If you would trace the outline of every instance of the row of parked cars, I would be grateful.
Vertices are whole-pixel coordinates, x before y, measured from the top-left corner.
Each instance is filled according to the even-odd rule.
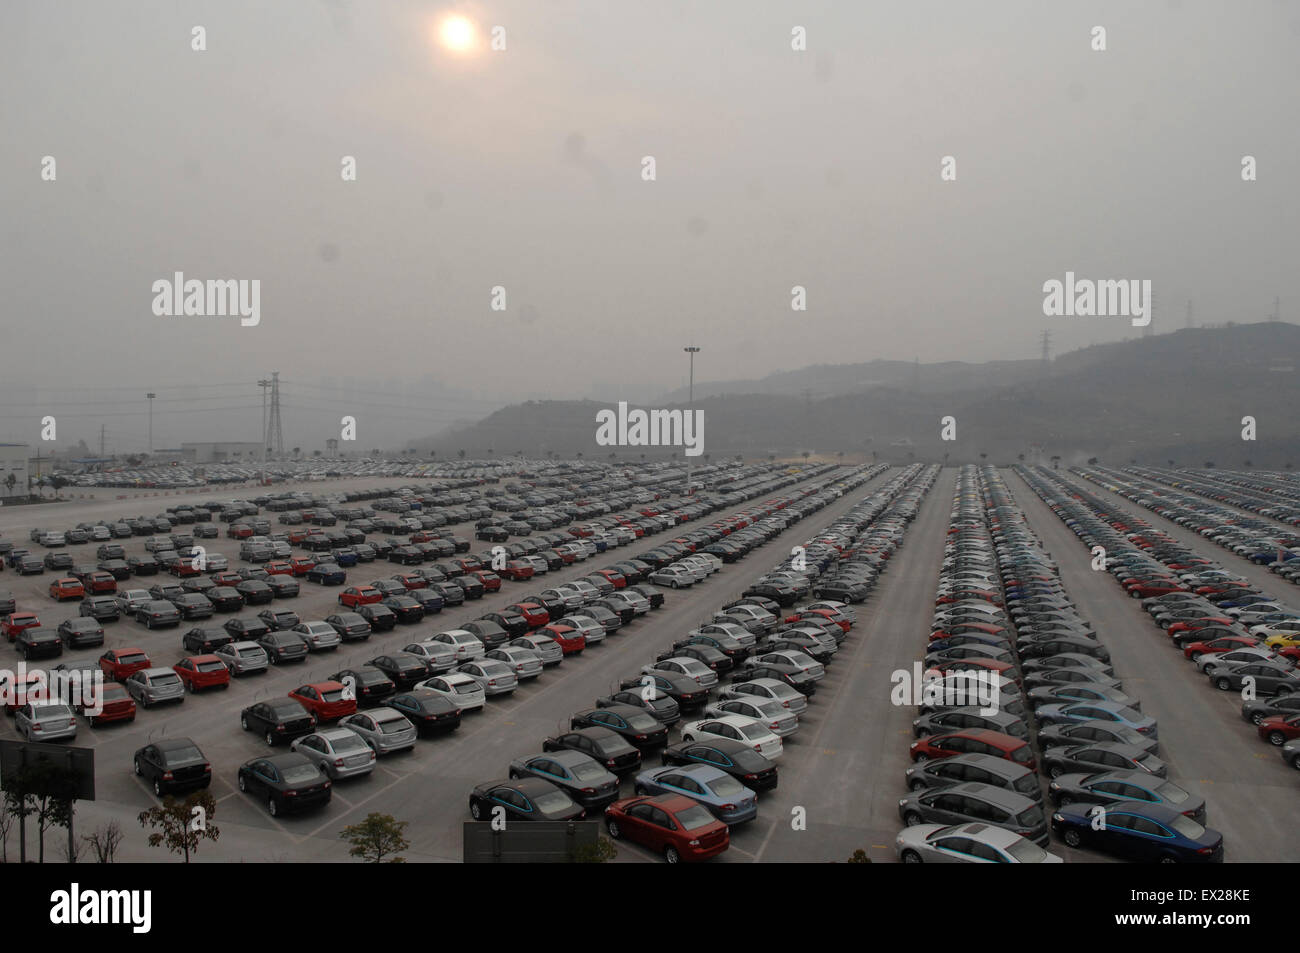
[[[1051,479],[1073,499],[1051,504],[1089,546],[1106,546],[1106,568],[1131,592],[1143,597],[1141,604],[1172,644],[1219,691],[1240,693],[1242,717],[1256,725],[1261,739],[1279,747],[1283,763],[1300,770],[1300,669],[1300,636],[1293,608],[1259,590],[1253,584],[1176,541],[1144,520],[1121,511],[1059,475]],[[1051,492],[1046,475],[1038,474],[1045,492]],[[1159,591],[1143,596],[1152,586]]]
[[[1203,827],[1205,802],[1166,778],[1169,770],[1158,757],[1158,727],[1115,676],[1107,650],[1068,598],[1057,572],[996,469],[967,467],[959,476],[936,604],[936,616],[925,667],[937,683],[914,725],[913,761],[906,783],[915,792],[900,801],[900,814],[910,826],[898,835],[897,851],[904,862],[1053,862],[1059,859],[1046,852],[1050,830],[1071,847],[1089,846],[1127,859],[1175,861],[1222,860],[1222,836]],[[1036,766],[1049,777],[1050,818],[1046,812]]]
[[[760,793],[776,787],[784,740],[799,731],[799,717],[854,623],[849,604],[810,596],[814,581],[835,562],[868,558],[877,572],[898,538],[892,523],[869,539],[862,533],[900,493],[923,494],[919,466],[895,479],[749,586],[741,598],[725,604],[712,620],[698,626],[592,707],[573,713],[568,731],[543,740],[541,751],[511,761],[506,779],[476,785],[469,797],[470,817],[483,821],[500,811],[508,823],[536,819],[572,819],[602,812],[609,836],[633,840],[671,861],[706,859],[728,849],[731,828],[756,818]],[[738,531],[759,546],[791,524],[781,515],[798,504],[801,519],[884,470],[874,466],[832,486],[814,488],[801,503],[785,497],[741,516],[747,525]],[[798,593],[788,606],[751,590],[776,580]],[[647,769],[643,757],[660,750],[663,766]],[[632,778],[633,797],[621,798],[621,778]],[[680,731],[680,742],[669,743],[672,729]]]

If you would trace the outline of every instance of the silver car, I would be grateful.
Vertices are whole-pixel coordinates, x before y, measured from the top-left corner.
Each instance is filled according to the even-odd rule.
[[[737,699],[772,700],[778,702],[788,711],[797,714],[805,710],[807,706],[807,698],[799,691],[779,680],[765,677],[734,684],[720,692],[719,698],[724,700]]]
[[[467,661],[482,657],[486,651],[486,647],[482,641],[472,633],[463,629],[454,629],[436,634],[430,640],[448,645],[453,649],[458,662]]]
[[[342,640],[340,635],[329,623],[322,621],[299,622],[292,627],[291,631],[300,637],[310,651],[314,652],[329,649],[337,649]]]
[[[185,702],[184,684],[177,673],[170,668],[158,668],[154,667],[136,672],[127,678],[124,684],[127,690],[144,709],[156,704],[169,701]]]
[[[566,626],[583,636],[588,646],[598,643],[604,640],[606,636],[606,631],[603,625],[590,616],[579,614],[566,616],[554,622],[555,625]]]
[[[154,600],[148,589],[126,589],[118,591],[115,600],[122,615],[134,617],[139,609]]]
[[[457,671],[474,679],[488,696],[512,693],[518,686],[519,680],[512,666],[497,660],[484,660],[467,663],[458,667]]]
[[[614,602],[631,608],[636,616],[648,614],[651,608],[649,600],[639,594],[620,590],[606,597],[606,601]]]
[[[558,642],[547,636],[536,633],[532,633],[509,641],[508,646],[520,648],[530,651],[538,657],[544,667],[559,664],[563,659],[563,651]]]
[[[26,703],[14,713],[14,725],[19,734],[28,740],[41,742],[75,738],[76,734],[76,721],[71,707],[65,704],[45,703]]]
[[[513,646],[507,646],[487,653],[485,659],[500,661],[510,667],[514,672],[518,681],[534,678],[540,675],[543,669],[543,663],[541,657],[529,649]]]
[[[237,641],[222,646],[213,653],[227,666],[232,675],[239,676],[261,671],[266,671],[269,667],[269,658],[265,650],[254,641]]]
[[[951,826],[924,824],[907,827],[897,835],[895,848],[898,858],[905,863],[1062,863],[1062,858],[1049,853],[1031,841],[1004,828],[984,823],[967,823]]]
[[[747,698],[725,699],[705,707],[704,714],[709,717],[718,718],[728,714],[740,714],[764,723],[772,733],[783,738],[793,734],[799,727],[799,716],[788,709],[779,701],[771,699],[765,700],[757,697]]]
[[[417,643],[412,643],[403,647],[402,651],[418,657],[424,661],[429,670],[430,674],[442,673],[454,668],[457,663],[457,656],[456,649],[445,643],[431,639]]]
[[[354,732],[380,756],[414,747],[418,736],[417,730],[405,716],[394,709],[386,707],[379,707],[345,717],[338,724]]]
[[[374,768],[376,761],[376,752],[360,734],[348,727],[335,727],[296,738],[290,745],[290,750],[303,755],[317,765],[320,770],[333,780],[369,774]]]

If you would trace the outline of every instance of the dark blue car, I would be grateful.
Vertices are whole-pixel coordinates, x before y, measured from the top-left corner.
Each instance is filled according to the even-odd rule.
[[[1118,804],[1103,808],[1098,805],[1076,803],[1058,808],[1051,816],[1051,829],[1070,847],[1089,847],[1111,855],[1139,862],[1186,863],[1222,862],[1224,858],[1223,837],[1219,832],[1206,828],[1177,810],[1163,804]]]

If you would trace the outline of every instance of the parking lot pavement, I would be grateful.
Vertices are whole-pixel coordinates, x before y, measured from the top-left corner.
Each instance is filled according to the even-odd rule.
[[[1081,612],[1090,619],[1111,653],[1116,674],[1141,698],[1143,712],[1159,720],[1161,756],[1170,766],[1170,779],[1207,799],[1208,826],[1223,832],[1227,862],[1280,862],[1300,856],[1300,834],[1293,821],[1300,772],[1288,771],[1274,748],[1259,740],[1255,728],[1240,717],[1240,697],[1215,690],[1153,624],[1136,599],[1129,598],[1109,573],[1091,570],[1091,552],[1018,475],[1008,481],[1030,524],[1060,567],[1061,578]],[[1217,547],[1184,530],[1180,540],[1215,558]],[[1089,483],[1089,491],[1131,513],[1141,509]],[[1079,854],[1055,843],[1052,849],[1066,857]],[[1182,527],[1161,524],[1172,535]]]
[[[234,790],[237,765],[268,750],[264,744],[238,729],[238,710],[260,699],[283,696],[292,689],[432,633],[451,628],[516,600],[520,595],[575,578],[646,547],[629,546],[526,583],[506,583],[500,593],[344,648],[260,675],[234,680],[229,690],[189,697],[181,706],[140,711],[135,724],[80,729],[76,744],[96,747],[98,801],[78,806],[78,829],[84,833],[113,816],[128,834],[118,857],[124,861],[158,860],[160,853],[145,846],[134,816],[156,802],[130,771],[131,754],[150,738],[183,735],[196,741],[214,766],[213,795],[219,799],[216,821],[222,840],[203,849],[204,860],[346,860],[346,851],[337,831],[376,810],[409,821],[410,860],[461,860],[461,824],[468,819],[467,793],[474,784],[504,776],[511,758],[540,750],[542,738],[567,725],[568,716],[609,691],[619,678],[628,677],[749,584],[792,547],[838,517],[896,473],[886,472],[786,530],[766,545],[687,590],[668,591],[665,606],[516,691],[510,699],[489,702],[484,713],[467,713],[461,728],[450,737],[421,741],[413,752],[384,756],[371,776],[335,784],[335,800],[323,810],[299,817],[270,818],[263,805]],[[167,666],[183,655],[179,638],[190,626],[150,632],[134,622],[122,621],[106,625],[106,648],[136,645]],[[55,604],[44,593],[51,574],[20,579],[6,572],[3,583],[16,591],[22,608],[35,608],[46,626],[76,615],[76,603]],[[304,619],[319,619],[336,610],[337,589],[304,584],[299,598],[284,601]],[[378,561],[349,570],[349,582],[391,575],[402,567]],[[238,544],[223,537],[211,549],[234,555]],[[68,659],[98,657],[101,648],[68,652]],[[143,538],[126,539],[128,553],[143,552]],[[711,516],[709,520],[747,508],[743,503]],[[121,504],[117,512],[137,512],[140,504]],[[8,720],[0,730],[5,737],[16,737]],[[76,522],[60,511],[58,526]],[[654,536],[647,544],[671,538],[671,532]],[[27,528],[39,521],[28,516],[21,524]]]

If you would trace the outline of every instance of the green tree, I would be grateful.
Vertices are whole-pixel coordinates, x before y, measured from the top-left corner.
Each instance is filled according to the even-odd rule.
[[[611,861],[617,856],[618,852],[617,848],[609,838],[601,835],[594,844],[581,845],[574,851],[573,862],[578,863],[603,863]]]
[[[855,850],[853,854],[848,858],[847,863],[871,863],[872,861],[864,850],[859,848]]]
[[[339,836],[351,844],[350,855],[372,863],[404,863],[405,859],[398,853],[409,848],[409,841],[403,836],[408,822],[395,820],[390,814],[370,813],[361,824],[348,826],[341,831]]]
[[[148,842],[151,847],[165,846],[169,851],[182,855],[185,863],[189,863],[192,854],[196,853],[203,839],[217,841],[220,831],[211,821],[216,812],[216,803],[211,793],[205,789],[190,794],[182,801],[170,795],[166,796],[161,804],[139,813],[138,818],[141,825],[156,831],[148,836]]]
[[[75,778],[73,773],[47,760],[42,759],[31,763],[16,772],[9,787],[5,791],[5,810],[15,818],[34,818],[37,824],[38,838],[38,862],[44,863],[44,834],[52,827],[67,827],[72,817],[72,798]]]

